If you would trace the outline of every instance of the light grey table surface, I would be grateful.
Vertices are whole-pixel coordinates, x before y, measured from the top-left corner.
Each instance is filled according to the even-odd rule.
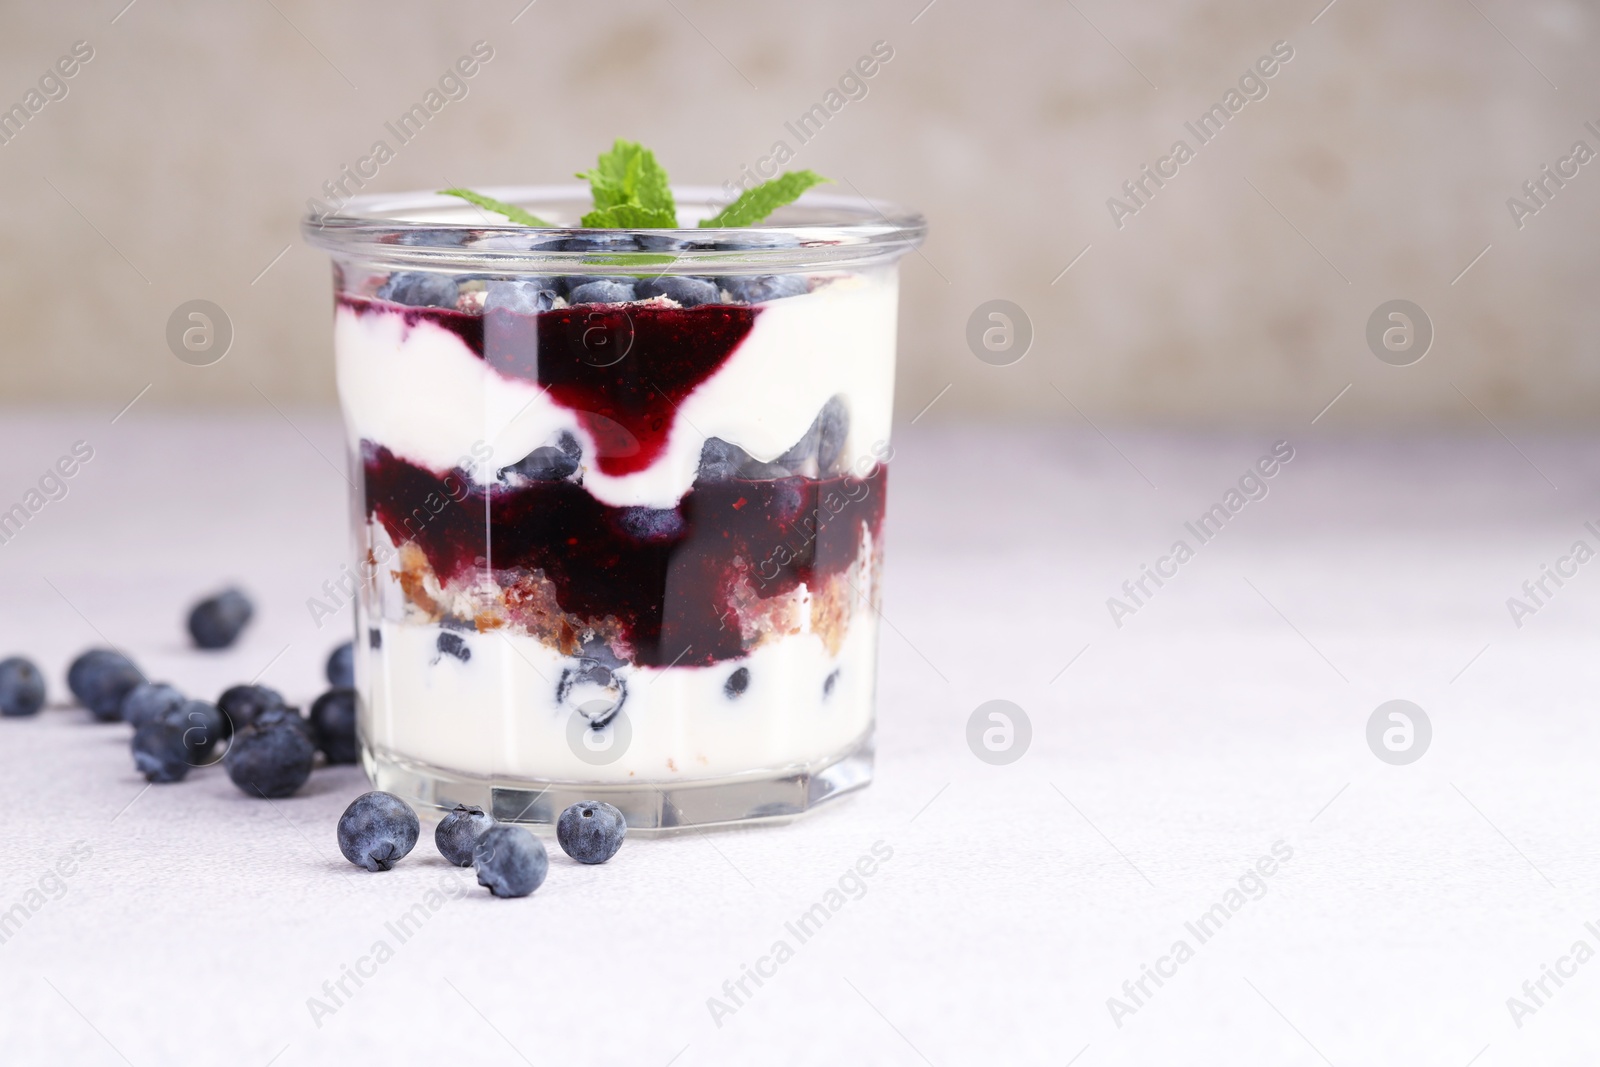
[[[1600,733],[1596,727],[1600,561],[1583,566],[1516,627],[1505,602],[1580,540],[1599,549],[1600,439],[1537,435],[1370,439],[1323,425],[1209,437],[1066,428],[916,427],[900,435],[892,488],[876,784],[796,825],[630,842],[609,866],[581,869],[556,852],[546,886],[520,902],[460,889],[427,840],[394,872],[368,876],[338,857],[334,821],[364,783],[354,768],[319,771],[301,795],[274,804],[244,797],[218,769],[146,791],[128,759],[126,726],[92,726],[82,710],[54,706],[34,720],[0,722],[0,808],[6,811],[0,910],[12,918],[0,952],[0,1062],[98,1064],[550,1063],[1219,1064],[1550,1064],[1594,1062],[1600,962],[1561,964],[1580,940],[1600,951]],[[107,411],[11,414],[0,423],[0,507],[7,507],[80,439],[95,457],[0,550],[0,649],[36,655],[60,698],[69,656],[107,638],[130,649],[150,673],[206,697],[255,674],[301,701],[317,693],[321,661],[347,623],[315,626],[304,602],[338,571],[347,543],[340,430],[326,411],[172,418],[138,408],[112,425]],[[1283,436],[1296,456],[1119,629],[1105,606]],[[260,617],[237,649],[206,656],[185,649],[179,621],[192,596],[234,579],[256,593]],[[1434,737],[1420,761],[1391,767],[1368,750],[1366,724],[1379,703],[1400,697],[1426,710]],[[991,699],[1013,700],[1031,720],[1032,743],[1016,763],[991,767],[968,750],[967,718]],[[783,939],[794,952],[727,1015],[707,1005]],[[801,943],[785,926],[841,886],[849,891],[818,933]],[[1518,1019],[1506,1004],[1550,965],[1572,973]],[[358,963],[371,974],[328,1014],[309,1004]],[[1260,898],[1227,895],[1273,846],[1292,857],[1246,888]],[[1203,943],[1186,927],[1221,902],[1231,917]],[[858,884],[846,876],[875,847],[893,854]],[[402,941],[389,926],[421,902],[427,915]],[[1146,964],[1170,973],[1130,1000]],[[1181,939],[1193,954],[1162,963]]]

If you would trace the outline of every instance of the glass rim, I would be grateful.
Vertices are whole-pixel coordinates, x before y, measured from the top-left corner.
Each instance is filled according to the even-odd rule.
[[[604,273],[634,267],[665,274],[716,271],[729,274],[852,267],[898,258],[920,245],[928,229],[923,216],[901,206],[856,195],[811,191],[798,201],[775,211],[763,225],[735,228],[686,226],[670,229],[587,229],[576,225],[576,216],[591,206],[587,184],[483,187],[481,193],[553,219],[572,219],[572,224],[535,228],[513,223],[459,198],[428,191],[368,194],[352,197],[325,214],[313,202],[300,227],[307,242],[342,259],[416,270],[471,272],[489,267],[509,272]],[[730,200],[724,190],[706,186],[674,186],[680,217],[692,223],[711,216]],[[618,238],[623,249],[562,247],[576,239],[595,239],[597,234]]]

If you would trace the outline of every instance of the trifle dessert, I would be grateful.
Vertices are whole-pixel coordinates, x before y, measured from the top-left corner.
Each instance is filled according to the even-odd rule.
[[[608,191],[593,173],[590,185],[357,198],[306,223],[307,238],[335,256],[335,358],[352,464],[358,574],[356,675],[363,760],[376,786],[431,805],[480,804],[503,820],[550,821],[576,798],[603,799],[622,809],[632,830],[792,816],[869,780],[896,329],[897,259],[922,237],[920,217],[814,191],[746,226],[713,189],[646,187],[644,214],[602,203],[637,191]],[[637,163],[611,160],[619,187]]]

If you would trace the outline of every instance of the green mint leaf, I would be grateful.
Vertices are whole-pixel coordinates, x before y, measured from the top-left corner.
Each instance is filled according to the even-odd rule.
[[[831,181],[809,170],[799,170],[785,173],[744,192],[714,216],[699,223],[701,227],[727,228],[749,226],[761,221],[777,209],[794,201],[813,186]]]
[[[601,154],[594,169],[576,175],[590,182],[596,212],[629,205],[650,210],[670,221],[650,224],[656,226],[676,227],[676,210],[667,175],[651,151],[639,144],[618,139],[610,150]]]
[[[672,219],[671,228],[677,228],[676,208],[667,173],[650,150],[643,150],[638,158],[638,166],[634,189],[638,203],[646,208],[663,212]]]
[[[446,195],[458,197],[485,209],[502,215],[519,224],[526,226],[548,228],[551,224],[540,219],[520,207],[491,198],[466,189],[454,188],[439,191],[440,195]]]
[[[595,168],[586,172],[579,172],[576,176],[590,182],[595,208],[601,210],[629,202],[631,198],[628,186],[629,166],[642,150],[640,145],[618,139],[610,150],[600,154]]]
[[[624,203],[593,211],[584,215],[581,220],[581,225],[586,228],[677,228],[677,219],[672,212],[656,208],[650,208],[631,203]]]

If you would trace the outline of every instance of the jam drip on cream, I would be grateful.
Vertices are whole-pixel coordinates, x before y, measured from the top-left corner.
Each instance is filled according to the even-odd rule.
[[[458,335],[468,348],[502,376],[544,385],[553,401],[572,411],[597,444],[593,462],[603,474],[619,476],[647,469],[662,452],[673,427],[677,408],[691,392],[727,362],[752,329],[760,307],[715,304],[683,309],[656,303],[575,306],[531,315],[493,308],[487,314],[428,307],[410,307],[341,294],[340,304],[361,314],[400,314],[411,329],[424,322]]]

